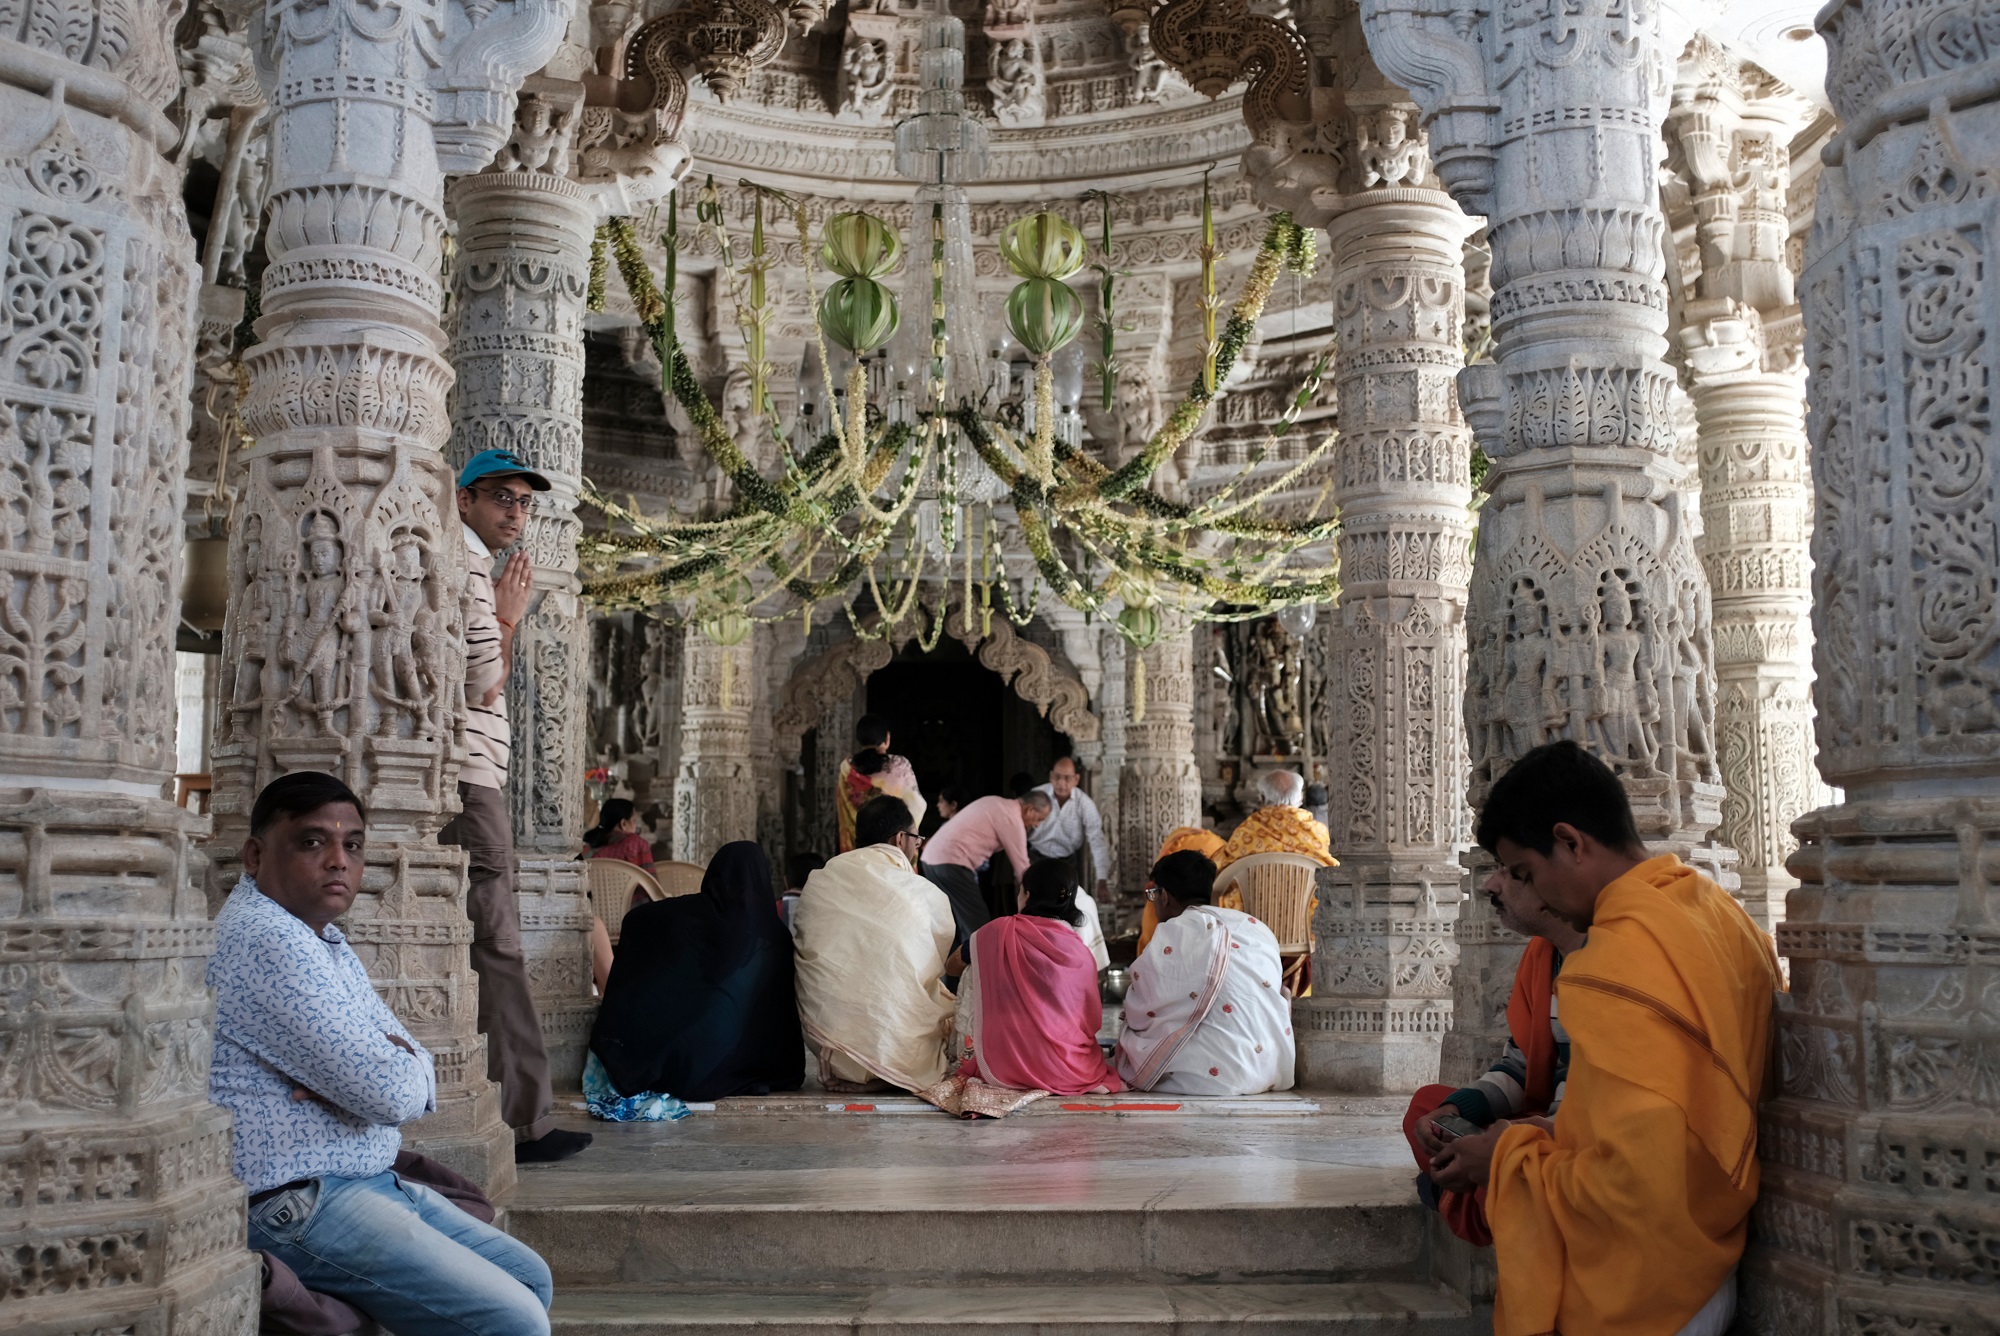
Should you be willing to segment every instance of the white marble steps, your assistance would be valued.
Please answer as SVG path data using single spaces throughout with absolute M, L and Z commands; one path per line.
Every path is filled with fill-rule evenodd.
M 548 1259 L 560 1292 L 642 1286 L 932 1286 L 1410 1281 L 1428 1275 L 1429 1256 L 1406 1147 L 1387 1108 L 1337 1117 L 1074 1116 L 963 1124 L 945 1117 L 854 1117 L 831 1114 L 693 1119 L 667 1127 L 595 1126 L 599 1144 L 562 1165 L 525 1168 L 508 1209 L 508 1228 Z
M 613 1288 L 559 1293 L 551 1316 L 555 1336 L 747 1336 L 827 1336 L 836 1331 L 878 1333 L 882 1336 L 1213 1336 L 1254 1331 L 1262 1336 L 1373 1336 L 1377 1333 L 1407 1333 L 1411 1336 L 1473 1336 L 1479 1325 L 1465 1302 L 1442 1287 L 1418 1282 L 1357 1282 L 1353 1283 L 1003 1286 L 963 1288 L 873 1287 L 732 1290 L 662 1287 Z

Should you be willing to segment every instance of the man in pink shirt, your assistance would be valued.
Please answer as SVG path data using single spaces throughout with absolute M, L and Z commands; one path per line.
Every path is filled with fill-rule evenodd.
M 1033 790 L 1017 799 L 994 796 L 981 797 L 965 806 L 933 834 L 923 847 L 921 873 L 948 896 L 962 938 L 988 923 L 990 917 L 977 880 L 977 866 L 1004 851 L 1019 882 L 1030 863 L 1026 836 L 1051 814 L 1052 806 L 1047 794 Z

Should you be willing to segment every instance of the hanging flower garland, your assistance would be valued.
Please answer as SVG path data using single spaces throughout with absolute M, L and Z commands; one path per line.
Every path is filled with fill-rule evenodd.
M 657 285 L 629 218 L 605 223 L 592 254 L 594 277 L 615 266 L 662 364 L 665 387 L 683 409 L 702 448 L 736 487 L 734 508 L 709 520 L 656 519 L 585 484 L 582 499 L 610 520 L 610 530 L 584 537 L 585 595 L 603 607 L 646 607 L 691 598 L 698 617 L 770 620 L 753 610 L 781 590 L 796 602 L 773 616 L 810 615 L 814 604 L 837 597 L 858 634 L 886 636 L 914 612 L 920 638 L 941 635 L 941 623 L 924 627 L 918 591 L 927 561 L 907 525 L 922 481 L 935 466 L 939 493 L 957 507 L 950 435 L 961 434 L 1006 489 L 1035 571 L 1016 600 L 992 523 L 965 536 L 963 616 L 990 622 L 996 582 L 1002 613 L 1019 625 L 1034 617 L 1041 590 L 1088 614 L 1121 602 L 1120 634 L 1140 646 L 1153 608 L 1173 602 L 1194 618 L 1231 620 L 1292 603 L 1329 600 L 1337 589 L 1333 567 L 1298 569 L 1288 559 L 1331 538 L 1338 521 L 1266 519 L 1259 504 L 1305 475 L 1331 447 L 1330 436 L 1277 479 L 1245 492 L 1252 472 L 1316 396 L 1327 358 L 1317 361 L 1255 460 L 1217 494 L 1196 505 L 1173 500 L 1149 488 L 1151 476 L 1189 441 L 1236 365 L 1282 271 L 1309 273 L 1315 260 L 1313 234 L 1282 213 L 1271 221 L 1226 323 L 1208 339 L 1196 381 L 1135 459 L 1113 470 L 1056 435 L 1050 357 L 1081 332 L 1084 311 L 1067 280 L 1083 266 L 1088 246 L 1074 226 L 1046 211 L 1015 222 L 1002 238 L 1002 254 L 1021 280 L 1008 302 L 1008 325 L 1036 358 L 1034 428 L 1023 439 L 965 405 L 946 411 L 935 383 L 920 421 L 869 426 L 861 357 L 886 343 L 901 317 L 881 280 L 901 249 L 896 233 L 865 213 L 838 214 L 823 227 L 818 257 L 837 277 L 812 305 L 830 418 L 827 430 L 800 454 L 786 437 L 767 391 L 762 333 L 769 321 L 765 204 L 789 207 L 797 224 L 810 298 L 815 254 L 804 206 L 758 187 L 745 294 L 712 179 L 701 192 L 696 218 L 713 241 L 753 359 L 753 405 L 781 446 L 782 470 L 768 478 L 748 458 L 702 389 L 677 337 L 672 292 Z M 1205 177 L 1202 250 L 1208 330 L 1217 312 L 1214 225 Z M 933 353 L 942 363 L 942 231 L 933 218 Z M 829 339 L 854 355 L 841 411 L 824 345 Z M 666 278 L 677 276 L 678 192 L 667 201 Z M 1115 368 L 1106 300 L 1103 375 Z M 958 536 L 945 524 L 946 579 Z M 1110 257 L 1109 201 L 1104 204 L 1102 251 Z

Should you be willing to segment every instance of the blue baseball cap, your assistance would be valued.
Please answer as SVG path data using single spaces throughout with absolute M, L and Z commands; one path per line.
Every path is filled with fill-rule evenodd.
M 553 486 L 544 475 L 534 470 L 513 451 L 490 449 L 475 454 L 466 464 L 458 477 L 458 488 L 468 488 L 480 478 L 518 476 L 536 491 L 549 491 Z

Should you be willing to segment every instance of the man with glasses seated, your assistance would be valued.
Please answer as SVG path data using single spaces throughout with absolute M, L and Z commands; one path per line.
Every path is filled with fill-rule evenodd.
M 899 797 L 881 794 L 860 807 L 855 820 L 856 847 L 809 874 L 793 914 L 798 1009 L 809 1049 L 816 1055 L 825 1089 L 848 1092 L 894 1088 L 917 1091 L 936 1086 L 947 1075 L 949 1046 L 957 1005 L 944 980 L 964 972 L 951 905 L 942 891 L 914 870 L 922 844 L 909 808 Z
M 463 605 L 466 663 L 466 758 L 457 778 L 462 812 L 439 833 L 439 842 L 466 848 L 469 858 L 466 910 L 474 928 L 470 959 L 478 976 L 478 1028 L 487 1038 L 488 1078 L 499 1086 L 503 1118 L 515 1132 L 517 1162 L 547 1162 L 575 1154 L 590 1143 L 590 1135 L 553 1128 L 554 1100 L 545 1050 L 522 947 L 514 884 L 514 835 L 506 792 L 511 744 L 504 688 L 511 671 L 516 626 L 529 608 L 534 564 L 525 552 L 513 551 L 494 575 L 494 555 L 519 542 L 537 492 L 550 491 L 551 483 L 512 451 L 486 450 L 474 455 L 460 472 L 457 504 L 467 548 L 469 569 Z

